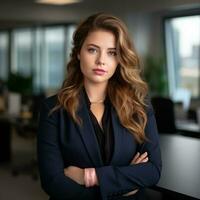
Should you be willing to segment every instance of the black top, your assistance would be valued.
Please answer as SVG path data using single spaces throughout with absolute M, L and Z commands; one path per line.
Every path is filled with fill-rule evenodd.
M 87 105 L 89 113 L 93 126 L 96 136 L 99 146 L 101 153 L 102 159 L 105 165 L 109 165 L 113 152 L 113 146 L 114 144 L 113 139 L 114 141 L 113 134 L 113 130 L 112 126 L 111 113 L 110 111 L 111 107 L 111 103 L 108 96 L 106 98 L 104 102 L 104 105 L 105 107 L 102 119 L 102 129 L 98 122 L 95 116 L 90 109 L 91 102 L 90 101 L 85 90 L 84 89 L 85 98 Z

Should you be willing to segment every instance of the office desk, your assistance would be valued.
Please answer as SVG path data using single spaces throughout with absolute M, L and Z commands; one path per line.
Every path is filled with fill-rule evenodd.
M 179 135 L 163 134 L 160 137 L 160 141 L 162 157 L 163 165 L 162 173 L 161 178 L 157 186 L 159 188 L 170 191 L 175 192 L 195 198 L 200 199 L 200 139 L 196 139 L 183 136 Z
M 5 162 L 7 162 L 11 160 L 11 135 L 12 129 L 20 126 L 22 130 L 23 128 L 25 133 L 26 129 L 27 131 L 27 137 L 29 133 L 30 135 L 30 129 L 33 133 L 34 130 L 36 133 L 37 127 L 38 125 L 37 120 L 33 121 L 26 119 L 21 118 L 17 116 L 13 116 L 6 114 L 1 114 L 0 117 L 0 163 Z
M 184 120 L 176 120 L 176 126 L 178 130 L 183 131 L 191 132 L 195 133 L 199 133 L 200 136 L 200 126 L 196 123 L 194 121 Z

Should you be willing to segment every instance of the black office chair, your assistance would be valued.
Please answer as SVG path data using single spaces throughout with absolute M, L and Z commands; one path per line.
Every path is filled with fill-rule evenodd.
M 10 162 L 11 158 L 11 126 L 9 122 L 7 121 L 9 120 L 4 119 L 0 119 L 0 165 L 1 163 Z
M 198 123 L 197 116 L 197 111 L 194 109 L 188 109 L 187 114 L 187 118 L 188 120 L 192 120 L 196 122 L 197 123 Z
M 174 105 L 173 101 L 169 98 L 161 97 L 153 97 L 151 100 L 153 108 L 154 108 L 155 116 L 159 133 L 173 133 L 177 132 L 175 124 L 175 120 Z

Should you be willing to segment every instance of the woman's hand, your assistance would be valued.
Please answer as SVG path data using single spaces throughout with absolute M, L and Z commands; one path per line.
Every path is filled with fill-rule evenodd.
M 84 175 L 84 169 L 79 168 L 79 167 L 74 166 L 70 166 L 64 169 L 64 175 L 70 178 L 76 182 L 77 183 L 81 185 L 84 185 L 85 184 Z M 148 156 L 147 152 L 146 152 L 142 154 L 141 154 L 138 152 L 134 157 L 132 160 L 130 164 L 136 164 L 148 162 Z M 135 194 L 138 190 L 137 188 L 136 190 L 134 190 L 130 192 L 123 195 L 123 196 L 127 196 Z M 98 179 L 96 182 L 97 182 L 96 184 L 98 183 Z M 95 176 L 96 178 L 96 173 Z
M 84 185 L 84 169 L 79 168 L 79 167 L 74 166 L 70 166 L 64 169 L 64 175 L 70 178 L 76 182 L 77 183 L 81 185 Z
M 137 153 L 134 157 L 131 162 L 132 165 L 135 164 L 143 163 L 148 162 L 148 156 L 147 152 L 146 152 L 142 154 L 141 155 L 138 151 Z M 138 192 L 139 189 L 136 189 L 123 195 L 124 196 L 128 196 L 133 195 Z
M 134 157 L 131 162 L 131 164 L 136 164 L 148 162 L 148 156 L 147 152 L 146 152 L 142 154 L 141 155 L 138 151 L 137 153 Z
M 85 168 L 84 171 L 84 179 L 85 187 L 92 187 L 98 185 L 99 185 L 99 184 L 95 168 Z
M 87 187 L 92 187 L 96 185 L 98 185 L 98 181 L 96 173 L 95 168 L 87 168 L 83 169 L 75 166 L 70 166 L 64 169 L 64 175 L 70 178 L 76 182 L 77 183 L 81 185 L 85 185 Z

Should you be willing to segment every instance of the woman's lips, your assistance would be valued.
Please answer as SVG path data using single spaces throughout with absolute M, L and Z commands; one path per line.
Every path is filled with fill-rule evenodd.
M 103 75 L 107 72 L 105 70 L 101 69 L 96 68 L 98 69 L 93 69 L 94 73 L 97 75 Z

